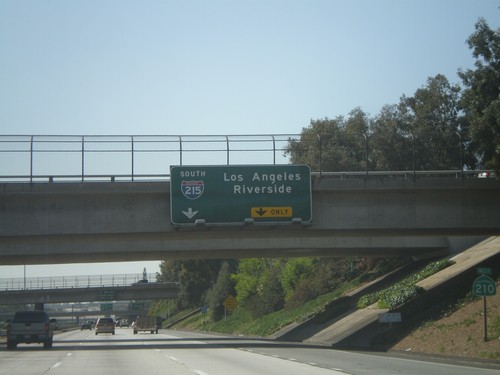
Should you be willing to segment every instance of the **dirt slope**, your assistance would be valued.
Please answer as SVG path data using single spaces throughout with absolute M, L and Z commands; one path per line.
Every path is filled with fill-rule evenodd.
M 495 296 L 487 297 L 487 325 L 488 341 L 484 342 L 483 298 L 460 305 L 458 310 L 448 313 L 440 319 L 427 322 L 407 336 L 390 349 L 400 351 L 466 358 L 500 361 L 500 296 L 498 292 Z M 498 284 L 496 290 L 500 289 Z

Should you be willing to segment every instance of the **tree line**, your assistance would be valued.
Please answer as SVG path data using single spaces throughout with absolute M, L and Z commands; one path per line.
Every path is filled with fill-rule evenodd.
M 158 281 L 178 280 L 180 289 L 175 304 L 175 309 L 180 310 L 199 308 L 204 305 L 208 308 L 210 318 L 215 322 L 225 317 L 224 302 L 229 295 L 236 296 L 239 308 L 247 309 L 255 318 L 283 309 L 293 309 L 318 296 L 335 289 L 344 283 L 356 279 L 363 278 L 363 281 L 369 281 L 411 260 L 407 257 L 395 258 L 373 258 L 369 257 L 329 258 L 305 257 L 303 258 L 255 258 L 235 260 L 166 260 L 162 262 L 157 277 Z M 152 304 L 155 314 L 166 304 L 161 301 Z
M 442 73 L 429 78 L 424 86 L 416 90 L 413 96 L 402 95 L 398 104 L 385 105 L 376 116 L 371 117 L 359 107 L 354 108 L 346 117 L 342 116 L 313 120 L 307 128 L 303 128 L 299 139 L 290 139 L 284 151 L 292 164 L 306 163 L 315 171 L 352 171 L 377 170 L 390 171 L 413 170 L 461 170 L 490 169 L 499 171 L 500 164 L 500 30 L 491 30 L 484 19 L 479 19 L 475 26 L 475 32 L 466 40 L 475 60 L 475 69 L 458 70 L 458 75 L 464 85 L 452 84 Z

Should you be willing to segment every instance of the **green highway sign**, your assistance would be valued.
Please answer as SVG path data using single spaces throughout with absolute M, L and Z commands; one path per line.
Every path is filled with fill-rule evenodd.
M 108 311 L 113 311 L 113 304 L 111 303 L 102 303 L 100 306 L 100 310 L 101 312 Z
M 236 166 L 172 166 L 170 171 L 171 179 L 170 197 L 171 217 L 172 223 L 177 225 L 201 223 L 212 224 L 210 223 L 222 224 L 252 222 L 258 223 L 289 222 L 297 218 L 302 222 L 311 222 L 312 216 L 310 167 L 303 165 L 238 165 Z
M 135 311 L 140 310 L 144 310 L 145 308 L 145 304 L 143 303 L 132 302 L 134 303 L 129 303 L 128 309 L 131 310 Z
M 476 268 L 477 274 L 484 275 L 491 275 L 492 273 L 492 268 L 488 267 L 478 267 Z
M 495 282 L 491 277 L 484 275 L 483 275 L 476 278 L 473 283 L 473 294 L 477 296 L 491 296 L 496 294 L 496 286 Z
M 97 300 L 101 300 L 99 301 L 106 300 L 114 300 L 115 298 L 115 290 L 99 290 L 97 294 Z

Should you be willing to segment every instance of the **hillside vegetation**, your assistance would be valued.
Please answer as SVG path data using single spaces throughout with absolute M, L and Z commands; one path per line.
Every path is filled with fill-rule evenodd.
M 179 310 L 188 310 L 206 306 L 209 312 L 206 318 L 209 322 L 215 323 L 225 318 L 226 314 L 224 303 L 228 296 L 234 296 L 239 310 L 244 310 L 251 315 L 254 320 L 273 313 L 288 314 L 293 316 L 293 321 L 303 320 L 315 314 L 309 311 L 304 317 L 298 317 L 296 311 L 301 311 L 305 305 L 317 299 L 321 301 L 315 309 L 321 309 L 345 292 L 411 262 L 410 258 L 352 258 L 302 258 L 280 259 L 257 258 L 227 261 L 212 260 L 208 261 L 164 261 L 161 266 L 162 273 L 158 276 L 159 280 L 179 280 L 180 289 L 175 308 Z M 152 312 L 162 312 L 171 307 L 159 302 L 152 306 Z
M 383 307 L 388 306 L 392 308 L 418 296 L 422 291 L 413 294 L 417 282 L 452 264 L 450 260 L 439 260 L 422 267 L 408 275 L 402 276 L 398 282 L 363 293 L 353 302 L 346 296 L 348 292 L 375 278 L 378 273 L 373 271 L 361 274 L 351 280 L 339 283 L 334 290 L 322 294 L 292 308 L 284 307 L 278 310 L 263 314 L 255 314 L 255 309 L 244 304 L 239 306 L 233 311 L 225 311 L 220 319 L 214 319 L 213 315 L 199 312 L 185 319 L 180 319 L 189 309 L 180 312 L 169 319 L 165 325 L 179 320 L 172 328 L 177 329 L 194 330 L 259 337 L 269 336 L 292 324 L 296 325 L 304 322 L 321 324 L 353 308 L 353 304 L 359 308 L 363 308 L 372 303 L 378 303 Z M 388 335 L 377 339 L 388 341 L 382 345 L 391 350 L 403 351 L 407 353 L 432 354 L 492 360 L 499 360 L 500 319 L 498 295 L 490 301 L 488 311 L 488 340 L 484 341 L 482 334 L 482 313 L 479 308 L 483 303 L 464 290 L 464 298 L 448 306 L 445 310 L 435 311 L 431 318 L 416 324 L 413 331 L 402 339 Z M 412 269 L 408 263 L 402 268 Z M 378 281 L 376 285 L 384 283 Z

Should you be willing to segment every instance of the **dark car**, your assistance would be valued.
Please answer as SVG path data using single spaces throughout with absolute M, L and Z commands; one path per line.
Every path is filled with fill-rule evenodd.
M 15 313 L 14 317 L 7 327 L 7 349 L 11 350 L 16 349 L 18 343 L 24 343 L 28 344 L 33 343 L 43 343 L 44 348 L 47 349 L 51 348 L 53 343 L 53 326 L 50 321 L 48 314 L 42 310 L 34 310 L 32 311 L 19 311 Z
M 87 329 L 92 330 L 93 326 L 92 328 L 92 321 L 87 321 L 81 324 L 81 330 Z

